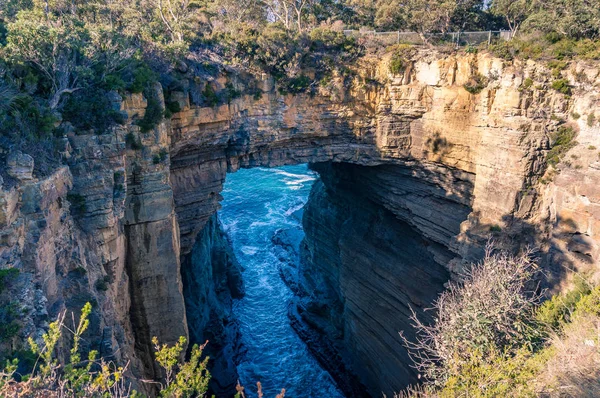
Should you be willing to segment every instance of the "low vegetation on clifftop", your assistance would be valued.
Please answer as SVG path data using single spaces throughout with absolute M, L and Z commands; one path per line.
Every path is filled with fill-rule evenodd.
M 178 74 L 191 71 L 205 87 L 201 101 L 208 106 L 225 103 L 240 94 L 233 85 L 217 95 L 211 84 L 217 73 L 226 69 L 228 63 L 271 75 L 278 83 L 279 92 L 293 94 L 314 91 L 320 85 L 326 86 L 333 76 L 350 77 L 352 64 L 369 46 L 369 41 L 344 35 L 342 29 L 361 29 L 417 31 L 420 35 L 456 31 L 509 29 L 514 40 L 493 45 L 490 51 L 505 59 L 519 58 L 550 59 L 564 62 L 573 57 L 588 59 L 600 59 L 598 42 L 600 13 L 598 6 L 586 1 L 537 0 L 529 2 L 468 0 L 377 0 L 373 1 L 353 0 L 336 1 L 326 0 L 183 0 L 73 1 L 9 0 L 0 4 L 0 147 L 7 151 L 15 145 L 35 151 L 44 150 L 47 154 L 36 162 L 37 173 L 47 172 L 60 160 L 60 136 L 74 132 L 105 132 L 111 125 L 123 123 L 127 117 L 118 108 L 118 95 L 127 92 L 144 93 L 153 112 L 138 121 L 142 131 L 149 131 L 164 117 L 169 117 L 179 109 L 169 93 L 182 87 Z M 163 86 L 166 109 L 153 108 L 157 93 L 152 91 L 153 83 L 160 81 Z
M 486 258 L 463 274 L 457 284 L 453 284 L 438 299 L 433 309 L 437 314 L 432 325 L 423 324 L 414 316 L 418 337 L 416 341 L 404 341 L 423 380 L 423 384 L 399 394 L 398 397 L 455 397 L 459 396 L 480 397 L 533 397 L 538 396 L 591 397 L 600 395 L 600 287 L 580 275 L 575 275 L 571 289 L 566 294 L 558 294 L 544 302 L 535 282 L 535 276 L 539 271 L 530 252 L 516 257 L 488 252 Z

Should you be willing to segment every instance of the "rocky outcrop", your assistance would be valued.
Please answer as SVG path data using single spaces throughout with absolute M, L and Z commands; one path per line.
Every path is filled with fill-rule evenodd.
M 315 188 L 305 219 L 307 235 L 300 278 L 305 294 L 298 306 L 299 318 L 327 336 L 327 343 L 373 392 L 394 390 L 413 377 L 396 333 L 406 328 L 409 306 L 421 313 L 442 286 L 468 262 L 477 259 L 490 236 L 511 249 L 530 243 L 540 248 L 542 261 L 553 273 L 552 286 L 566 281 L 566 269 L 596 269 L 598 254 L 598 183 L 600 137 L 594 111 L 599 109 L 600 81 L 598 65 L 580 63 L 563 72 L 573 85 L 570 98 L 551 89 L 552 71 L 537 62 L 506 62 L 487 55 L 443 55 L 422 52 L 405 60 L 406 69 L 398 75 L 389 74 L 388 58 L 359 60 L 351 87 L 338 77 L 312 95 L 278 95 L 271 79 L 229 70 L 216 79 L 184 76 L 169 100 L 178 102 L 181 111 L 146 134 L 134 123 L 146 113 L 147 101 L 140 93 L 112 100 L 128 121 L 107 134 L 71 133 L 63 152 L 67 165 L 42 182 L 29 178 L 29 161 L 22 156 L 9 165 L 20 182 L 0 190 L 0 268 L 14 267 L 22 271 L 12 289 L 31 303 L 20 337 L 42 334 L 47 319 L 63 309 L 77 309 L 86 301 L 95 302 L 91 344 L 102 347 L 102 354 L 131 359 L 136 376 L 155 377 L 150 340 L 154 335 L 167 344 L 184 335 L 200 342 L 206 338 L 225 344 L 235 332 L 227 307 L 237 293 L 232 260 L 215 219 L 225 175 L 242 167 L 275 166 L 297 163 L 335 163 L 320 168 L 324 181 Z M 580 133 L 556 176 L 546 173 L 545 158 L 557 127 L 570 124 Z M 232 86 L 243 95 L 217 107 L 204 107 L 201 92 L 210 83 L 218 93 Z M 488 84 L 472 95 L 463 87 L 480 74 Z M 163 94 L 157 85 L 153 91 L 160 102 Z M 232 364 L 223 358 L 222 368 L 231 370 Z M 389 359 L 375 357 L 388 351 Z

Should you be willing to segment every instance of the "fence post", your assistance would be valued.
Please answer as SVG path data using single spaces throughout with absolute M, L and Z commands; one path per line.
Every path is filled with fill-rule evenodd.
M 457 31 L 457 37 L 456 46 L 457 48 L 460 47 L 460 32 L 461 34 L 460 30 L 458 33 Z
M 488 34 L 488 48 L 491 44 L 492 36 L 492 31 L 490 30 Z
M 397 44 L 400 44 L 400 31 L 397 31 Z

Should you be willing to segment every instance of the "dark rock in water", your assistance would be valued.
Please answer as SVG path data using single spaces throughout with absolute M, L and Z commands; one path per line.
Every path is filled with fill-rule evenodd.
M 278 249 L 275 253 L 281 263 L 279 266 L 279 272 L 281 277 L 284 282 L 294 293 L 297 296 L 301 295 L 302 293 L 298 286 L 298 273 L 297 268 L 299 264 L 299 260 L 300 246 L 304 237 L 304 233 L 301 228 L 290 228 L 286 229 L 279 229 L 273 236 L 271 240 Z
M 348 398 L 368 398 L 369 395 L 365 386 L 349 371 L 336 349 L 331 343 L 328 336 L 324 335 L 319 329 L 307 323 L 305 319 L 300 315 L 299 311 L 305 311 L 300 304 L 292 302 L 290 305 L 288 315 L 291 325 L 303 341 L 305 341 L 311 353 L 328 372 L 333 378 L 338 386 Z

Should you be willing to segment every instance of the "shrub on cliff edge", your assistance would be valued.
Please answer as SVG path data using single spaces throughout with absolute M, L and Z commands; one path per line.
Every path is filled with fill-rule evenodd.
M 417 333 L 416 341 L 404 340 L 417 369 L 430 385 L 440 387 L 449 382 L 461 384 L 461 375 L 468 373 L 468 369 L 483 361 L 496 361 L 507 355 L 518 355 L 521 347 L 534 345 L 541 337 L 535 325 L 534 309 L 541 296 L 528 288 L 528 283 L 537 268 L 529 253 L 514 257 L 504 253 L 492 253 L 492 249 L 488 247 L 484 260 L 472 266 L 461 275 L 459 283 L 452 283 L 448 289 L 440 295 L 434 306 L 437 315 L 433 325 L 425 325 L 413 313 L 413 320 Z

